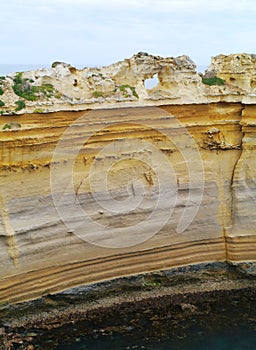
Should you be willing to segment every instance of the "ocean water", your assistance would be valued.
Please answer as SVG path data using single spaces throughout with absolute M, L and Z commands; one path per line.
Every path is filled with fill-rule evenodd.
M 209 334 L 203 332 L 202 330 L 195 332 L 185 339 L 180 339 L 179 343 L 171 338 L 161 339 L 151 342 L 144 339 L 138 340 L 127 337 L 123 337 L 119 335 L 114 335 L 107 337 L 99 337 L 98 339 L 84 338 L 78 338 L 72 343 L 64 343 L 59 345 L 58 350 L 100 350 L 104 349 L 123 350 L 139 349 L 158 350 L 256 350 L 256 332 L 250 329 L 244 327 L 240 327 L 227 331 L 224 330 L 220 332 Z
M 51 68 L 51 63 L 45 64 L 36 64 L 30 63 L 32 64 L 0 64 L 0 76 L 5 76 L 11 73 L 28 71 L 32 70 L 36 70 L 42 68 Z M 88 65 L 74 64 L 74 66 L 80 69 L 86 66 L 90 67 L 93 65 Z
M 20 72 L 31 70 L 34 70 L 42 68 L 48 68 L 50 67 L 49 64 L 0 64 L 0 76 L 5 76 L 9 74 L 9 73 Z
M 256 350 L 256 315 L 255 311 L 256 299 L 256 293 L 254 288 L 247 288 L 237 291 L 217 291 L 187 295 L 165 296 L 143 300 L 139 302 L 122 304 L 102 310 L 100 307 L 85 317 L 48 331 L 35 329 L 27 331 L 37 334 L 34 340 L 35 349 L 42 350 L 137 350 L 146 349 L 151 350 Z M 72 303 L 77 303 L 75 298 Z

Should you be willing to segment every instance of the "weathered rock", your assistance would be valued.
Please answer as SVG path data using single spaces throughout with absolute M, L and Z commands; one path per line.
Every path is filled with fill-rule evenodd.
M 241 53 L 243 54 L 221 55 L 212 58 L 212 61 L 206 72 L 206 75 L 216 76 L 221 78 L 225 80 L 228 85 L 236 86 L 239 88 L 238 92 L 248 94 L 254 97 L 256 90 L 256 55 L 252 54 L 247 54 Z
M 196 71 L 196 65 L 188 56 L 170 57 L 165 58 L 144 53 L 139 53 L 130 58 L 105 67 L 76 69 L 69 64 L 55 61 L 50 69 L 42 69 L 20 73 L 13 73 L 0 80 L 1 86 L 4 92 L 0 99 L 5 104 L 2 108 L 2 114 L 25 113 L 44 113 L 63 110 L 79 110 L 89 108 L 106 108 L 148 106 L 175 104 L 206 103 L 223 101 L 230 102 L 239 102 L 256 103 L 255 93 L 256 85 L 256 60 L 254 55 L 244 54 L 237 54 L 226 56 L 222 55 L 214 57 L 204 77 L 218 77 L 224 79 L 226 83 L 209 85 L 202 80 L 202 75 Z M 145 80 L 158 76 L 158 85 L 151 89 L 145 88 Z M 19 108 L 16 103 L 21 100 L 25 102 L 25 107 Z
M 22 78 L 34 86 L 42 87 L 35 93 L 39 100 L 28 102 L 27 113 L 40 106 L 44 109 L 49 102 L 49 110 L 84 109 L 80 111 L 62 111 L 51 113 L 30 113 L 0 116 L 0 302 L 14 303 L 77 286 L 124 276 L 211 261 L 250 262 L 250 272 L 256 261 L 256 237 L 254 229 L 255 174 L 254 149 L 255 107 L 250 96 L 251 90 L 238 80 L 236 85 L 210 86 L 202 82 L 202 78 L 196 72 L 194 63 L 186 56 L 165 59 L 140 53 L 127 60 L 100 69 L 90 68 L 79 70 L 66 64 L 58 63 L 51 69 L 23 73 Z M 88 110 L 88 103 L 83 101 L 79 108 L 77 100 L 72 107 L 66 103 L 72 94 L 88 99 L 95 110 Z M 5 80 L 6 88 L 2 98 L 8 107 L 7 95 L 15 101 L 11 85 L 15 74 Z M 145 88 L 143 81 L 158 73 L 159 85 L 149 91 Z M 243 71 L 246 60 L 254 65 L 251 55 L 241 55 L 236 67 L 236 74 Z M 223 80 L 221 60 L 216 58 L 210 70 Z M 20 128 L 2 130 L 3 126 L 15 122 Z M 242 99 L 249 97 L 251 104 L 241 104 Z M 123 108 L 128 103 L 135 108 Z M 239 86 L 240 94 L 235 93 Z

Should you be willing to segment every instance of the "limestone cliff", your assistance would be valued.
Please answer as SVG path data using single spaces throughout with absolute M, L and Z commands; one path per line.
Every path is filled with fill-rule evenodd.
M 248 267 L 256 262 L 255 211 L 255 130 L 254 79 L 256 61 L 254 55 L 216 56 L 203 77 L 197 73 L 193 62 L 186 56 L 165 59 L 140 53 L 127 60 L 99 69 L 89 68 L 78 70 L 66 64 L 56 63 L 52 69 L 14 74 L 2 79 L 3 93 L 1 98 L 5 104 L 0 121 L 0 297 L 0 302 L 18 302 L 79 285 L 145 272 L 168 269 L 177 266 L 214 261 L 228 261 L 234 264 L 243 262 Z M 144 80 L 158 74 L 159 84 L 150 90 L 145 88 Z M 26 106 L 14 114 L 16 93 L 22 94 Z
M 238 54 L 226 56 L 222 55 L 212 58 L 212 62 L 207 71 L 205 77 L 196 71 L 196 65 L 188 56 L 170 57 L 164 58 L 141 52 L 128 59 L 106 67 L 77 69 L 69 64 L 54 61 L 51 68 L 32 71 L 13 73 L 5 77 L 0 77 L 1 109 L 1 114 L 28 113 L 44 113 L 63 110 L 81 110 L 89 108 L 107 108 L 149 106 L 172 104 L 209 103 L 223 101 L 230 102 L 238 102 L 255 103 L 256 73 L 256 59 L 254 54 Z M 151 89 L 146 89 L 145 80 L 156 77 L 159 83 Z

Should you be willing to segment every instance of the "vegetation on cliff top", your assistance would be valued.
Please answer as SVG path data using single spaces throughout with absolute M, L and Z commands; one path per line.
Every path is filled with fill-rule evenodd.
M 60 61 L 56 61 L 52 63 L 51 67 L 54 68 L 58 65 L 62 63 Z
M 25 102 L 23 100 L 19 100 L 14 103 L 18 106 L 15 108 L 15 111 L 19 111 L 24 108 L 25 108 Z
M 100 91 L 97 91 L 97 90 L 93 92 L 92 95 L 95 99 L 96 98 L 103 97 L 104 99 L 105 95 L 104 92 Z
M 125 93 L 125 97 L 129 97 L 128 90 L 131 90 L 134 97 L 139 98 L 139 97 L 134 86 L 131 86 L 127 84 L 123 84 L 125 85 L 120 85 L 119 88 L 121 92 Z
M 3 76 L 0 76 L 0 95 L 3 95 L 4 93 L 3 88 L 2 90 L 2 86 L 3 84 L 5 79 L 7 79 Z
M 57 91 L 53 86 L 52 84 L 43 84 L 39 86 L 35 86 L 30 84 L 34 82 L 34 81 L 27 78 L 23 78 L 21 72 L 17 73 L 14 79 L 13 78 L 14 84 L 12 88 L 15 93 L 15 94 L 27 100 L 32 101 L 37 101 L 40 97 L 41 96 L 45 98 L 48 98 L 54 96 L 57 92 Z
M 100 97 L 105 98 L 118 91 L 119 90 L 125 98 L 128 98 L 132 96 L 139 98 L 139 97 L 134 86 L 131 86 L 127 84 L 123 84 L 123 85 L 116 86 L 116 87 L 112 92 L 108 93 L 106 93 L 102 91 L 97 90 L 92 93 L 92 95 L 94 98 L 98 98 Z
M 206 78 L 208 77 L 203 77 L 202 80 L 203 83 L 210 86 L 217 85 L 225 85 L 225 80 L 222 79 L 217 77 L 212 77 Z

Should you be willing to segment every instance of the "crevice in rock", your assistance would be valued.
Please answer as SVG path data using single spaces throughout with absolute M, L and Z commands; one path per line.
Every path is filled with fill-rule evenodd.
M 16 269 L 18 268 L 19 249 L 17 243 L 17 241 L 14 230 L 9 218 L 9 212 L 4 200 L 5 199 L 1 196 L 0 195 L 1 214 L 7 238 L 7 242 L 8 246 L 7 250 L 10 257 Z
M 240 114 L 240 116 L 241 118 L 239 122 L 240 130 L 242 136 L 241 139 L 240 150 L 239 155 L 235 163 L 233 168 L 232 173 L 230 184 L 230 192 L 231 196 L 230 207 L 230 211 L 231 227 L 231 231 L 233 230 L 233 226 L 234 210 L 234 187 L 233 187 L 235 175 L 236 174 L 237 166 L 240 160 L 243 153 L 243 140 L 244 136 L 243 129 L 241 122 L 242 116 L 245 108 L 243 105 Z M 227 242 L 227 238 L 225 235 L 225 244 L 226 260 L 229 261 L 229 256 Z

